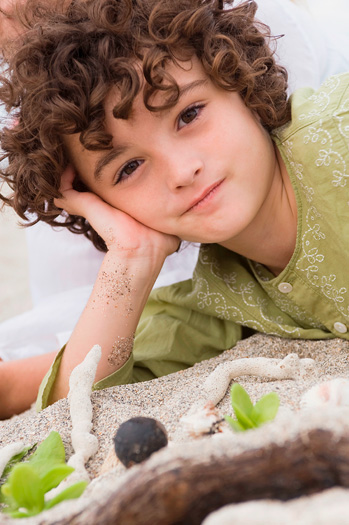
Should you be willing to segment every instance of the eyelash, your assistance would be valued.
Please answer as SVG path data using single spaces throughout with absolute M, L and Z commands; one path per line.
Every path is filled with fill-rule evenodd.
M 188 107 L 183 110 L 180 114 L 177 120 L 177 125 L 178 129 L 181 129 L 187 125 L 191 124 L 195 120 L 197 119 L 200 114 L 201 110 L 205 107 L 205 104 L 195 104 Z M 131 176 L 144 161 L 140 159 L 133 159 L 125 164 L 117 173 L 117 178 L 115 184 L 121 183 Z M 185 114 L 192 110 L 196 110 L 197 112 L 194 117 L 190 122 L 184 124 L 181 128 L 178 124 Z M 139 163 L 132 172 L 125 177 L 122 176 L 123 172 L 132 164 Z
M 116 180 L 115 185 L 119 183 L 121 183 L 129 178 L 144 161 L 140 159 L 134 159 L 128 162 L 118 171 Z M 123 178 L 122 174 L 131 164 L 135 164 L 133 163 L 139 163 L 132 172 L 124 177 Z
M 188 123 L 185 123 L 185 125 L 189 125 L 190 124 L 195 120 L 197 119 L 201 112 L 201 111 L 205 106 L 205 104 L 193 104 L 193 105 L 186 108 L 180 114 L 177 121 L 177 125 L 180 130 L 179 123 L 183 116 L 187 113 L 192 110 L 196 110 L 197 112 L 193 119 Z

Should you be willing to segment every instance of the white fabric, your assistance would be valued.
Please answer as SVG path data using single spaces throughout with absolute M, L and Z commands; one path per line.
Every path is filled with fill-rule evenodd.
M 34 309 L 0 325 L 0 357 L 6 360 L 22 358 L 58 349 L 68 338 L 87 300 L 103 257 L 87 239 L 64 230 L 58 232 L 53 230 L 45 224 L 39 224 L 27 230 L 31 283 Z M 349 31 L 339 31 L 335 28 L 330 29 L 324 24 L 318 23 L 302 8 L 288 0 L 260 0 L 257 14 L 257 18 L 270 26 L 273 35 L 285 35 L 277 41 L 277 56 L 289 73 L 290 92 L 299 87 L 308 85 L 316 88 L 329 75 L 349 70 Z M 197 247 L 192 246 L 168 258 L 155 285 L 161 286 L 191 277 L 197 256 Z M 341 28 L 348 28 L 349 24 L 341 21 Z
M 29 268 L 31 280 L 31 291 L 34 306 L 38 305 L 48 297 L 76 288 L 92 285 L 96 278 L 99 268 L 105 254 L 97 250 L 88 239 L 82 235 L 73 234 L 65 228 L 57 228 L 53 229 L 45 223 L 40 223 L 27 229 L 26 233 L 29 257 Z M 179 252 L 168 257 L 155 284 L 156 287 L 171 284 L 191 277 L 196 260 L 198 250 L 198 246 L 188 245 Z M 82 311 L 82 304 L 77 308 Z
M 306 8 L 288 0 L 257 0 L 258 5 L 257 18 L 269 26 L 273 36 L 285 35 L 277 41 L 277 55 L 279 62 L 285 66 L 289 74 L 289 87 L 290 93 L 300 87 L 308 86 L 317 88 L 328 76 L 342 72 L 349 71 L 349 15 L 348 6 L 337 12 L 337 24 L 332 11 L 331 24 L 315 19 Z
M 88 285 L 66 290 L 60 293 L 53 294 L 45 298 L 33 309 L 20 315 L 14 317 L 2 323 L 0 327 L 0 357 L 4 360 L 13 360 L 41 354 L 58 349 L 67 339 L 80 314 L 80 309 L 86 303 L 91 291 L 92 286 Z

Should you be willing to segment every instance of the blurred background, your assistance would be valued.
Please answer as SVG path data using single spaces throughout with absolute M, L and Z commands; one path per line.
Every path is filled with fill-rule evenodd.
M 349 19 L 349 4 L 348 0 L 304 0 L 308 8 L 316 18 L 327 23 L 333 24 L 333 26 L 338 26 L 338 24 L 344 28 L 349 33 L 349 27 L 348 23 Z M 301 1 L 297 3 L 302 3 L 302 0 Z
M 0 212 L 0 322 L 19 313 L 26 311 L 31 307 L 31 302 L 29 286 L 29 275 L 27 249 L 25 235 L 23 228 L 19 227 L 16 215 L 10 208 L 7 207 Z
M 18 221 L 11 209 L 4 209 L 0 214 L 0 322 L 16 314 L 23 312 L 31 307 L 31 302 L 29 284 L 28 259 L 26 242 L 24 229 L 18 226 Z M 297 4 L 305 5 L 315 18 L 328 26 L 332 27 L 335 35 L 338 29 L 349 32 L 349 0 L 295 0 Z M 2 121 L 5 117 L 0 107 L 0 117 Z M 262 4 L 263 0 L 259 0 Z

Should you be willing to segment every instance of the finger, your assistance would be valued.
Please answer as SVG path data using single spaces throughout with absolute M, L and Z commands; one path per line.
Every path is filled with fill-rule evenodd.
M 61 177 L 60 190 L 62 194 L 67 190 L 72 189 L 74 180 L 76 176 L 76 172 L 72 165 L 68 165 L 66 169 L 64 171 Z
M 70 214 L 75 215 L 79 215 L 88 218 L 89 210 L 98 209 L 101 205 L 105 206 L 105 204 L 97 195 L 90 192 L 81 192 L 74 189 L 72 184 L 74 179 L 75 174 L 74 170 L 69 169 L 64 172 L 62 179 L 60 191 L 61 191 L 62 197 L 54 199 L 54 203 L 57 208 L 63 209 Z
M 64 209 L 66 204 L 67 196 L 67 192 L 74 191 L 73 186 L 73 182 L 75 178 L 76 174 L 74 169 L 70 164 L 64 171 L 61 176 L 60 186 L 59 190 L 62 196 L 54 199 L 54 204 L 57 208 Z

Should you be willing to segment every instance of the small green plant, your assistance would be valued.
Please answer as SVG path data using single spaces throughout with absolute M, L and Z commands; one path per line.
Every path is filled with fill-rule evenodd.
M 277 413 L 279 406 L 279 396 L 274 392 L 265 395 L 254 405 L 245 389 L 240 384 L 236 383 L 231 387 L 231 402 L 236 418 L 234 419 L 228 415 L 224 416 L 225 420 L 230 424 L 234 431 L 239 432 L 259 427 L 265 423 L 274 419 Z
M 87 484 L 85 481 L 75 483 L 64 490 L 48 501 L 45 501 L 45 494 L 55 487 L 75 470 L 65 463 L 65 451 L 60 435 L 56 432 L 51 432 L 49 436 L 39 445 L 28 461 L 18 463 L 23 458 L 23 453 L 11 459 L 3 473 L 8 473 L 8 477 L 1 488 L 0 501 L 4 506 L 3 511 L 14 518 L 30 517 L 38 514 L 43 511 L 51 508 L 62 501 L 77 498 L 82 494 Z

